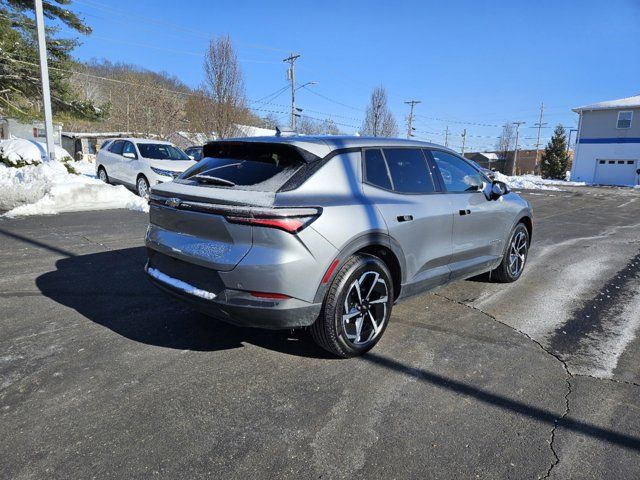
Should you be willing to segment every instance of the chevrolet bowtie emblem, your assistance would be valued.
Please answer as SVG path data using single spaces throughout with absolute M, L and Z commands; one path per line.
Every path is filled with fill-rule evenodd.
M 181 205 L 181 200 L 178 198 L 170 198 L 165 201 L 165 205 L 175 208 L 179 207 L 180 203 Z

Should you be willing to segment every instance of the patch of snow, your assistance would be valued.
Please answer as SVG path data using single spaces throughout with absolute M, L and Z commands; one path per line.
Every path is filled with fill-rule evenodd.
M 96 164 L 92 162 L 85 160 L 81 160 L 83 161 L 78 161 L 68 164 L 75 169 L 75 171 L 82 175 L 87 176 L 92 178 L 96 178 Z
M 85 175 L 70 174 L 61 162 L 44 162 L 38 165 L 29 165 L 19 168 L 0 165 L 0 210 L 9 210 L 4 216 L 13 217 L 31 215 L 47 215 L 65 212 L 125 208 L 148 212 L 148 205 L 145 200 L 135 195 L 123 186 L 112 186 Z M 69 164 L 75 167 L 75 162 Z
M 46 143 L 20 138 L 12 138 L 7 140 L 0 140 L 0 157 L 15 165 L 21 162 L 28 164 L 38 163 L 44 161 L 46 154 Z M 55 154 L 58 161 L 67 158 L 72 158 L 70 154 L 62 147 L 55 145 Z
M 208 291 L 197 288 L 183 281 L 173 278 L 154 268 L 148 268 L 148 274 L 152 277 L 179 290 L 207 300 L 212 300 L 216 298 L 216 294 Z
M 508 185 L 511 189 L 540 190 L 551 190 L 558 191 L 562 190 L 557 186 L 585 186 L 586 182 L 573 182 L 561 180 L 544 179 L 540 176 L 534 175 L 507 176 L 499 172 L 495 172 L 495 179 L 503 182 Z

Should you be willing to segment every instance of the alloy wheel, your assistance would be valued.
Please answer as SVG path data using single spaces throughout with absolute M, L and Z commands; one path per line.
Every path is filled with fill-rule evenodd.
M 361 347 L 373 342 L 383 329 L 386 320 L 389 301 L 389 296 L 387 283 L 377 271 L 366 271 L 350 285 L 344 303 L 344 308 L 342 316 L 342 328 L 347 340 L 354 346 Z
M 522 271 L 526 260 L 527 252 L 527 235 L 522 231 L 518 231 L 514 236 L 511 242 L 509 253 L 509 271 L 514 277 L 518 277 Z
M 148 192 L 149 188 L 147 181 L 142 177 L 140 177 L 137 182 L 137 186 L 138 194 L 140 197 L 145 198 L 148 196 Z

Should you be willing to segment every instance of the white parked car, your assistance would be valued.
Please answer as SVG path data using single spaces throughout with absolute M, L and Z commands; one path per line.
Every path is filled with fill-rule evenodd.
M 98 178 L 107 183 L 121 184 L 134 189 L 142 197 L 147 196 L 151 186 L 164 182 L 171 181 L 196 162 L 190 158 L 181 150 L 169 142 L 134 138 L 123 138 L 109 140 L 103 144 L 96 157 L 96 171 Z

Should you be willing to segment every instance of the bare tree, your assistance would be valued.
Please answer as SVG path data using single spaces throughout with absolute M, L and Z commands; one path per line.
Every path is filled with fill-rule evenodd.
M 329 135 L 338 135 L 341 133 L 338 127 L 334 121 L 330 118 L 326 118 L 322 124 L 322 129 L 324 134 Z
M 303 115 L 299 119 L 297 129 L 300 134 L 307 135 L 318 135 L 323 133 L 322 125 L 320 123 L 313 119 Z
M 380 136 L 391 137 L 397 136 L 398 132 L 397 123 L 393 115 L 389 110 L 388 106 L 386 90 L 382 87 L 377 87 L 372 91 L 370 102 L 366 109 L 365 119 L 362 126 L 361 134 L 376 137 Z
M 514 131 L 513 126 L 511 122 L 508 122 L 503 125 L 502 131 L 496 143 L 495 147 L 498 153 L 502 158 L 506 159 L 509 151 L 513 149 L 513 144 L 515 140 Z
M 205 58 L 204 66 L 205 74 L 204 90 L 212 101 L 210 114 L 212 118 L 214 129 L 219 138 L 228 138 L 236 133 L 236 124 L 241 123 L 247 115 L 247 108 L 243 77 L 238 61 L 229 36 L 211 39 Z

